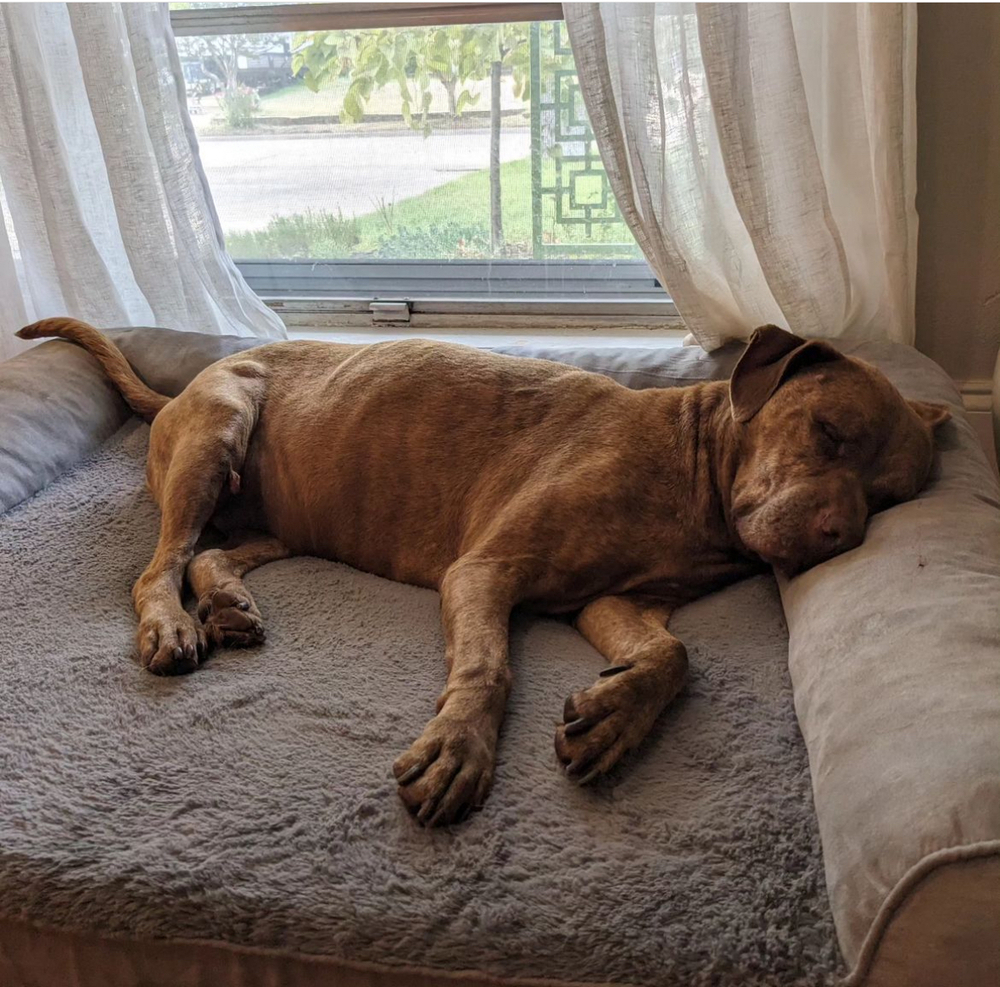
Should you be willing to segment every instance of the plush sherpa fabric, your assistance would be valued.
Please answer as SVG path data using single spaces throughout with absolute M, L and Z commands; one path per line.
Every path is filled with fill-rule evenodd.
M 484 811 L 454 830 L 428 832 L 415 826 L 396 797 L 389 764 L 422 729 L 445 677 L 436 595 L 308 557 L 271 564 L 247 577 L 268 625 L 268 643 L 257 651 L 220 651 L 194 676 L 153 678 L 129 658 L 133 624 L 128 590 L 153 551 L 159 517 L 142 483 L 148 428 L 130 421 L 94 456 L 0 518 L 0 594 L 5 612 L 0 627 L 0 915 L 58 928 L 146 938 L 195 938 L 385 963 L 573 980 L 666 985 L 825 985 L 842 971 L 825 889 L 805 751 L 796 724 L 786 665 L 786 631 L 773 580 L 753 579 L 679 611 L 672 626 L 692 654 L 692 680 L 641 751 L 610 778 L 584 791 L 567 784 L 553 756 L 552 737 L 565 695 L 596 676 L 604 662 L 566 623 L 517 617 L 511 638 L 515 685 L 500 747 L 496 786 Z

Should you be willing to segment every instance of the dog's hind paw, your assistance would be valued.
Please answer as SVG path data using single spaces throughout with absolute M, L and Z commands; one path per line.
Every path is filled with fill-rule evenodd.
M 136 640 L 139 657 L 143 665 L 152 673 L 158 675 L 174 675 L 190 673 L 196 669 L 207 650 L 206 636 L 203 630 L 180 606 L 145 614 L 140 621 Z
M 261 616 L 252 599 L 246 594 L 242 594 L 227 588 L 219 588 L 206 595 L 199 601 L 198 614 L 202 621 L 206 637 L 213 646 L 224 647 L 249 647 L 262 643 L 265 638 L 265 630 Z

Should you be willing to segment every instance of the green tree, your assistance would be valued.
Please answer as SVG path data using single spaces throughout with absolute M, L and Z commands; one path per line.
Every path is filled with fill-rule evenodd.
M 341 121 L 361 122 L 372 93 L 387 86 L 399 87 L 402 116 L 407 125 L 428 135 L 433 131 L 429 112 L 432 101 L 431 81 L 439 81 L 447 93 L 450 118 L 454 119 L 480 98 L 467 87 L 470 82 L 490 78 L 490 187 L 491 243 L 495 253 L 503 250 L 503 233 L 500 178 L 500 153 L 502 76 L 506 69 L 513 73 L 516 96 L 526 99 L 528 88 L 528 24 L 501 24 L 355 31 L 315 32 L 297 35 L 293 40 L 293 73 L 302 73 L 304 83 L 314 91 L 338 77 L 349 79 L 341 110 Z
M 439 81 L 446 91 L 450 117 L 457 118 L 465 107 L 476 102 L 478 97 L 464 87 L 469 80 L 483 77 L 478 39 L 474 28 L 466 26 L 437 28 L 388 28 L 373 30 L 316 32 L 296 35 L 293 39 L 292 73 L 302 73 L 304 83 L 314 92 L 335 78 L 347 78 L 349 82 L 340 116 L 343 122 L 358 122 L 363 118 L 367 103 L 373 92 L 388 86 L 397 86 L 400 95 L 403 116 L 408 126 L 430 132 L 428 114 L 432 99 L 431 80 Z

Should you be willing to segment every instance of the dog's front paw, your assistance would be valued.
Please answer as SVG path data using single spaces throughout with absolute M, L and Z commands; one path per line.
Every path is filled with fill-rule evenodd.
M 586 784 L 609 770 L 629 750 L 639 745 L 666 704 L 666 698 L 656 682 L 639 667 L 617 666 L 605 670 L 594 685 L 569 697 L 564 706 L 563 723 L 556 729 L 555 746 L 557 756 L 565 768 L 567 776 L 581 784 Z
M 393 766 L 400 796 L 411 813 L 424 825 L 437 826 L 462 821 L 469 812 L 483 804 L 492 785 L 496 738 L 494 728 L 442 713 L 432 719 L 408 751 L 399 757 Z
M 137 648 L 141 662 L 152 674 L 163 675 L 184 674 L 195 670 L 207 651 L 207 642 L 201 626 L 184 610 L 178 606 L 166 608 L 142 615 L 137 633 Z
M 212 646 L 249 647 L 262 643 L 265 638 L 264 625 L 259 611 L 249 595 L 234 588 L 217 588 L 200 599 L 198 606 L 198 614 L 203 623 L 205 635 Z

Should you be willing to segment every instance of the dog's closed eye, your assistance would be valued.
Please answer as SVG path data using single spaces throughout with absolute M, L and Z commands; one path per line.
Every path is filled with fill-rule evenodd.
M 823 438 L 824 444 L 832 455 L 843 455 L 844 448 L 849 441 L 836 426 L 824 419 L 816 419 L 816 424 Z

